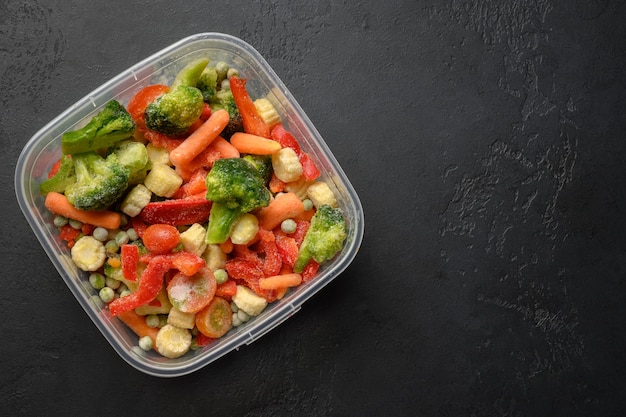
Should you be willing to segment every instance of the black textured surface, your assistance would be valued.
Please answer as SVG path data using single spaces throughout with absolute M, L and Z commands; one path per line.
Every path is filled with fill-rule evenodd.
M 2 225 L 2 289 L 0 293 L 0 416 L 82 415 L 369 416 L 619 416 L 625 407 L 626 256 L 624 171 L 626 7 L 622 1 L 561 0 L 352 2 L 342 1 L 200 2 L 142 1 L 10 0 L 0 3 L 0 133 L 4 146 L 0 154 Z M 78 99 L 129 66 L 187 35 L 211 30 L 244 38 L 264 55 L 318 128 L 361 196 L 367 226 L 361 251 L 347 271 L 304 305 L 298 314 L 259 340 L 190 375 L 166 380 L 141 374 L 121 360 L 82 311 L 37 242 L 17 206 L 13 189 L 15 163 L 22 147 L 37 130 Z

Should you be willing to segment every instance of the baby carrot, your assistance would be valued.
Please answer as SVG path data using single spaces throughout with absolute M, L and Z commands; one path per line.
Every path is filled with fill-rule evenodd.
M 230 143 L 241 153 L 259 155 L 271 155 L 277 152 L 281 149 L 281 144 L 274 140 L 251 134 L 240 132 L 236 132 L 231 136 Z
M 210 145 L 219 153 L 221 158 L 236 158 L 240 157 L 240 152 L 230 143 L 222 137 L 218 136 Z
M 290 274 L 276 275 L 260 279 L 259 284 L 260 288 L 268 290 L 297 286 L 301 284 L 302 280 L 302 276 L 297 273 L 288 273 Z
M 291 192 L 280 194 L 270 202 L 268 206 L 260 209 L 257 215 L 260 227 L 267 230 L 271 230 L 278 226 L 284 220 L 300 216 L 305 210 L 302 202 L 295 193 Z
M 229 121 L 229 113 L 225 110 L 221 109 L 211 114 L 208 120 L 200 126 L 177 147 L 170 152 L 170 161 L 175 165 L 186 165 L 211 144 L 214 139 L 217 138 L 221 131 L 225 128 Z
M 153 328 L 147 325 L 145 317 L 138 315 L 134 310 L 130 310 L 118 314 L 117 317 L 123 322 L 134 332 L 140 337 L 148 336 L 152 339 L 153 343 L 153 347 L 156 351 L 156 337 L 158 333 L 158 328 Z
M 105 210 L 101 211 L 87 211 L 78 209 L 73 206 L 63 194 L 55 192 L 51 192 L 46 195 L 45 202 L 45 207 L 52 212 L 70 219 L 76 220 L 99 227 L 103 227 L 107 229 L 118 229 L 121 223 L 121 216 L 119 213 Z

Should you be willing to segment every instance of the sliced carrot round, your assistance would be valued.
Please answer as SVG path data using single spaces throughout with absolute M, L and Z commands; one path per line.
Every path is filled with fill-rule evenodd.
M 215 338 L 219 338 L 229 331 L 232 326 L 232 311 L 229 303 L 223 298 L 216 296 L 209 304 L 196 314 L 195 322 L 199 332 L 208 337 Z
M 174 307 L 183 312 L 188 313 L 195 313 L 201 310 L 210 303 L 214 296 L 216 291 L 217 283 L 213 273 L 206 267 L 200 269 L 197 273 L 191 276 L 187 276 L 180 272 L 174 275 L 167 287 L 168 298 Z

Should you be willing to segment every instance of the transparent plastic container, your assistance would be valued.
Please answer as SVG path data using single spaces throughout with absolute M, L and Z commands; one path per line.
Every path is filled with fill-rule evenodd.
M 162 377 L 175 377 L 193 372 L 243 345 L 249 345 L 296 313 L 304 302 L 339 275 L 354 259 L 361 243 L 364 230 L 364 216 L 358 196 L 338 163 L 316 129 L 286 87 L 258 52 L 244 41 L 229 35 L 217 33 L 200 33 L 181 40 L 143 60 L 96 89 L 70 107 L 36 133 L 25 146 L 17 162 L 15 177 L 15 189 L 18 202 L 28 222 L 54 266 L 84 310 L 118 354 L 133 367 L 147 374 Z M 143 86 L 156 83 L 170 83 L 177 72 L 187 63 L 201 57 L 208 57 L 213 64 L 223 60 L 240 71 L 241 76 L 248 79 L 247 86 L 252 98 L 267 97 L 280 112 L 284 126 L 299 140 L 301 147 L 309 153 L 322 173 L 322 179 L 328 182 L 335 193 L 340 207 L 344 211 L 348 225 L 348 235 L 343 249 L 332 262 L 325 264 L 313 280 L 290 291 L 280 300 L 271 304 L 258 316 L 246 323 L 233 329 L 223 337 L 200 349 L 192 351 L 177 359 L 168 359 L 152 351 L 144 352 L 138 346 L 138 337 L 119 320 L 111 315 L 103 304 L 97 300 L 97 294 L 88 281 L 88 274 L 78 269 L 71 260 L 69 251 L 52 222 L 53 215 L 44 207 L 44 199 L 39 192 L 39 185 L 61 153 L 61 135 L 66 131 L 80 128 L 112 98 L 126 105 L 133 94 Z

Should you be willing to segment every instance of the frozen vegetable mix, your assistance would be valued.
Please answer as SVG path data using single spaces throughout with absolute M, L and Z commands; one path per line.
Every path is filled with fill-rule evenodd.
M 347 222 L 334 194 L 332 183 L 319 169 L 316 161 L 292 132 L 268 96 L 256 96 L 248 92 L 246 75 L 222 62 L 200 58 L 183 67 L 169 83 L 161 82 L 138 87 L 127 104 L 112 100 L 80 127 L 62 135 L 62 153 L 39 186 L 62 243 L 67 245 L 73 264 L 82 272 L 105 311 L 137 334 L 137 350 L 155 352 L 173 360 L 210 344 L 263 315 L 267 307 L 295 289 L 310 282 L 342 249 L 347 236 Z

